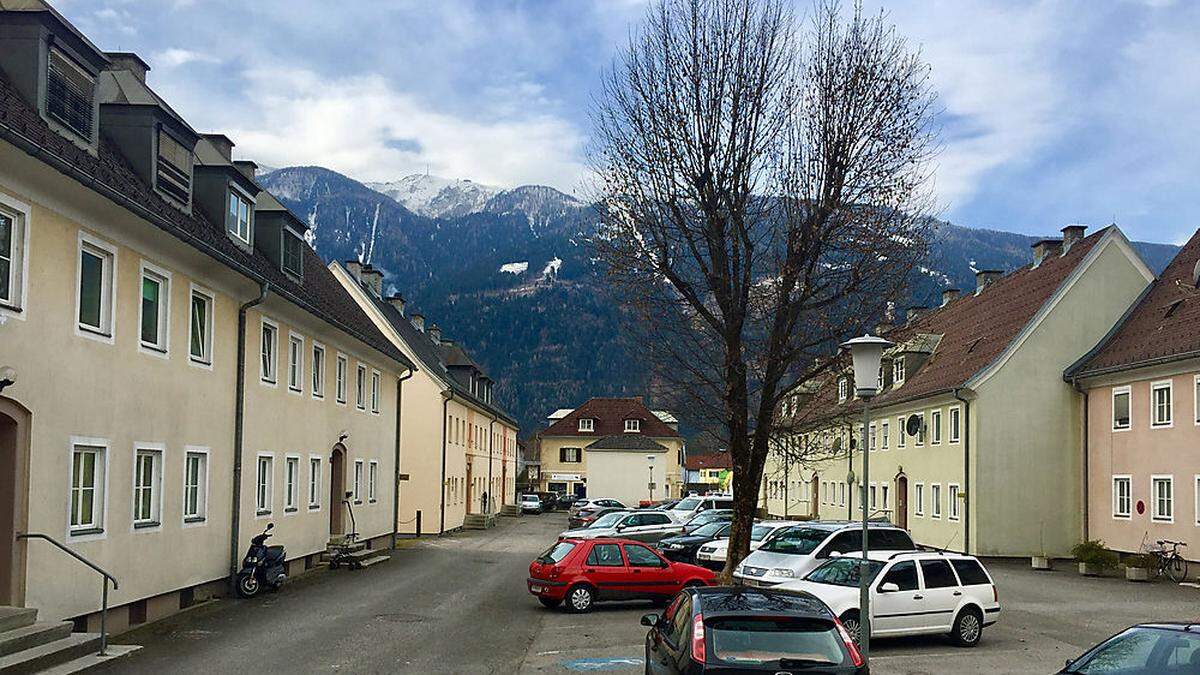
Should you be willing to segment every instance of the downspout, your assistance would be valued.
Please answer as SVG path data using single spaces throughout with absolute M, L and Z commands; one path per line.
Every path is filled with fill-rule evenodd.
M 446 484 L 446 471 L 448 419 L 448 402 L 454 398 L 454 393 L 452 389 L 447 389 L 443 397 L 443 433 L 441 453 L 441 483 L 440 516 L 439 535 L 443 534 L 445 530 Z
M 407 369 L 404 375 L 397 379 L 396 414 L 396 425 L 394 456 L 393 507 L 393 525 L 391 539 L 391 548 L 395 550 L 397 542 L 397 533 L 399 526 L 400 487 L 401 434 L 402 424 L 401 413 L 402 405 L 402 392 L 403 382 L 414 375 L 414 369 Z
M 1079 384 L 1078 376 L 1072 374 L 1071 381 L 1072 387 L 1083 396 L 1082 433 L 1082 490 L 1081 494 L 1082 502 L 1082 541 L 1088 541 L 1090 532 L 1090 503 L 1089 429 L 1089 392 Z
M 970 525 L 971 513 L 970 506 L 972 498 L 970 474 L 970 401 L 961 396 L 962 388 L 954 388 L 953 393 L 954 398 L 963 403 L 962 433 L 963 437 L 963 499 L 962 518 L 964 535 L 963 540 L 963 552 L 971 555 L 970 542 Z
M 494 416 L 489 423 L 489 454 L 488 483 L 486 512 L 489 514 L 493 512 L 492 506 L 494 501 L 493 471 L 492 467 L 494 460 L 494 439 L 493 426 L 497 420 Z
M 249 309 L 265 301 L 270 291 L 270 283 L 262 281 L 259 296 L 241 305 L 238 314 L 237 360 L 233 470 L 230 548 L 230 579 L 235 579 L 238 569 L 240 524 L 241 509 L 240 504 L 244 434 L 246 347 L 246 317 Z

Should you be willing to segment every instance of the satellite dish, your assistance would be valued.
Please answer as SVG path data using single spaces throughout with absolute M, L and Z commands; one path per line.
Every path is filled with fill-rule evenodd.
M 905 429 L 909 436 L 917 436 L 922 429 L 923 423 L 922 417 L 916 414 L 912 414 L 906 419 Z

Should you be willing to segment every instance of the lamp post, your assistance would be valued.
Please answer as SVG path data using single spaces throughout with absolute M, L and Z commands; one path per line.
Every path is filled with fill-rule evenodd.
M 653 504 L 654 482 L 654 476 L 653 472 L 654 468 L 655 455 L 649 454 L 646 457 L 648 461 L 649 475 L 649 480 L 648 484 L 649 490 L 649 501 Z
M 883 351 L 893 344 L 884 338 L 867 334 L 841 344 L 842 349 L 849 351 L 852 359 L 856 394 L 863 402 L 863 421 L 861 450 L 862 462 L 862 475 L 859 482 L 863 487 L 860 498 L 862 517 L 860 579 L 859 645 L 865 663 L 869 663 L 870 638 L 869 551 L 868 526 L 869 514 L 866 487 L 869 483 L 869 450 L 870 400 L 877 394 L 879 385 L 878 378 Z

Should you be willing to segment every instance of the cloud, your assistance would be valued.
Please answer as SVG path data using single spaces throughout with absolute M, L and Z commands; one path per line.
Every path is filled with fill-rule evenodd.
M 152 54 L 151 60 L 153 67 L 163 69 L 175 68 L 191 63 L 219 63 L 220 59 L 211 54 L 180 48 L 169 48 Z

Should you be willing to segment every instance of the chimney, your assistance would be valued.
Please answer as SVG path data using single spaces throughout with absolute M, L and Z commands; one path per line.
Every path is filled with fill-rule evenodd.
M 347 270 L 355 280 L 362 280 L 362 268 L 363 266 L 361 262 L 356 260 L 349 260 L 344 263 Z
M 360 273 L 362 281 L 375 297 L 382 297 L 382 288 L 383 272 L 368 264 L 363 266 Z
M 418 313 L 414 313 L 410 319 L 412 324 L 418 331 L 423 332 L 425 331 L 424 316 Z
M 1063 234 L 1062 243 L 1062 255 L 1066 254 L 1074 243 L 1080 240 L 1084 237 L 1087 227 L 1085 224 L 1069 224 L 1061 230 Z
M 1003 272 L 999 270 L 980 270 L 976 272 L 976 287 L 975 294 L 977 295 L 983 291 L 985 287 L 1003 276 Z
M 925 306 L 911 306 L 906 309 L 906 326 L 911 324 L 924 314 L 927 309 Z
M 427 333 L 430 337 L 433 342 L 441 344 L 441 332 L 439 327 L 435 324 L 431 324 L 427 331 Z
M 255 162 L 248 160 L 237 160 L 233 162 L 236 169 L 249 179 L 253 181 L 255 179 L 258 166 Z
M 950 288 L 942 290 L 942 296 L 941 307 L 945 306 L 959 297 L 961 293 L 960 289 L 956 288 Z
M 894 328 L 893 324 L 886 322 L 879 322 L 874 328 L 874 335 L 882 335 L 886 333 Z
M 384 299 L 399 312 L 401 316 L 404 316 L 405 306 L 405 300 L 400 294 L 394 294 Z
M 209 142 L 225 160 L 232 161 L 232 150 L 234 143 L 224 134 L 201 134 L 201 137 Z
M 1032 244 L 1033 254 L 1033 267 L 1037 267 L 1048 257 L 1059 254 L 1063 244 L 1062 239 L 1043 239 Z
M 110 60 L 110 64 L 107 69 L 111 71 L 129 71 L 136 79 L 144 84 L 146 81 L 146 73 L 151 69 L 149 65 L 137 55 L 131 52 L 108 52 L 105 54 Z

